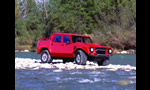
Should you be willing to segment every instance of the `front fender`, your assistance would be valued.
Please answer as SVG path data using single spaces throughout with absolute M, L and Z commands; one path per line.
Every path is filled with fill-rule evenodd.
M 74 50 L 73 54 L 75 58 L 75 55 L 78 50 L 82 50 L 87 56 L 89 52 L 89 51 L 88 47 L 84 47 L 78 46 L 79 47 L 75 46 L 73 47 L 75 47 Z

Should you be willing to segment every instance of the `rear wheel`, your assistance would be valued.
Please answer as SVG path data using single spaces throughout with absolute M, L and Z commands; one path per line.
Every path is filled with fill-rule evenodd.
M 109 64 L 109 59 L 105 59 L 101 61 L 97 61 L 97 63 L 99 66 L 103 65 L 101 66 L 105 66 Z
M 78 50 L 75 57 L 75 63 L 81 65 L 86 65 L 87 57 L 87 56 L 82 50 Z
M 41 62 L 44 63 L 52 63 L 52 59 L 50 54 L 48 50 L 43 50 L 41 54 Z

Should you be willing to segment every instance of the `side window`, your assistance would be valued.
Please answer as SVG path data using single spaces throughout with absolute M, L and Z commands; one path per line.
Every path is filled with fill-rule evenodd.
M 70 43 L 70 37 L 68 36 L 63 36 L 63 43 Z
M 53 40 L 53 42 L 61 42 L 61 36 L 60 35 L 56 35 Z

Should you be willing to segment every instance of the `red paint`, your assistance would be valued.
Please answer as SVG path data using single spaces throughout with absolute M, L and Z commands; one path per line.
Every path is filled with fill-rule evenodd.
M 68 57 L 73 58 L 75 57 L 74 54 L 76 51 L 76 50 L 80 49 L 84 51 L 87 55 L 94 56 L 98 55 L 97 54 L 95 48 L 104 48 L 106 49 L 105 53 L 106 52 L 105 54 L 108 56 L 112 56 L 112 53 L 108 53 L 108 49 L 111 49 L 112 51 L 112 48 L 106 46 L 102 46 L 94 43 L 93 42 L 91 38 L 91 37 L 83 35 L 72 34 L 64 33 L 56 33 L 52 34 L 49 38 L 42 38 L 38 41 L 37 46 L 37 53 L 40 54 L 42 50 L 43 49 L 47 49 L 52 57 Z M 72 36 L 76 36 L 89 38 L 92 42 L 92 43 L 77 42 L 73 43 Z M 63 41 L 65 35 L 68 39 L 69 36 L 70 42 L 68 43 L 64 43 Z M 54 40 L 56 37 L 57 35 L 58 37 L 61 36 L 61 38 L 60 42 L 55 42 Z M 94 51 L 92 52 L 90 52 L 90 47 L 93 47 Z

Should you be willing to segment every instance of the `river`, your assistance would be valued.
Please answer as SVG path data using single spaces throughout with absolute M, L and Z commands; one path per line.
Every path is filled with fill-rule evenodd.
M 39 55 L 34 52 L 27 52 L 29 53 L 21 52 L 16 52 L 15 55 L 15 90 L 42 90 L 136 90 L 136 54 L 131 54 L 126 55 L 116 54 L 111 57 L 110 58 L 110 64 L 107 66 L 96 66 L 96 62 L 92 62 L 88 65 L 83 66 L 72 64 L 74 63 L 62 64 L 60 59 L 58 62 L 60 63 L 48 64 L 44 64 L 40 63 L 40 55 Z M 60 65 L 68 66 L 67 69 L 62 67 L 63 68 L 59 68 Z M 71 66 L 75 65 L 75 68 L 69 69 L 68 70 L 69 65 Z M 55 66 L 56 68 L 53 67 Z M 93 67 L 91 68 L 88 67 Z

